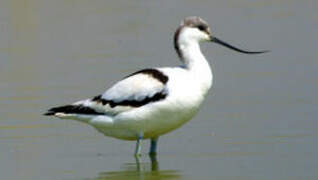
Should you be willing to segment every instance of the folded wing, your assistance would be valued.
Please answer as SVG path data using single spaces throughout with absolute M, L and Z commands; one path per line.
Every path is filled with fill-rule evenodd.
M 71 105 L 62 106 L 53 108 L 48 111 L 45 115 L 55 115 L 56 113 L 75 114 L 94 114 L 98 115 L 102 114 L 109 115 L 114 115 L 155 102 L 165 99 L 168 94 L 166 86 L 169 78 L 158 69 L 145 69 L 134 73 L 128 76 L 114 85 L 104 93 L 93 98 L 77 102 Z

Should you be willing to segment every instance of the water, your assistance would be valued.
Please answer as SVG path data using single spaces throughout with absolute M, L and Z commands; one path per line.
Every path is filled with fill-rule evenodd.
M 318 22 L 317 1 L 311 0 L 298 1 L 294 0 L 258 0 L 190 1 L 186 0 L 152 1 L 119 1 L 25 0 L 1 0 L 0 5 L 0 138 L 0 169 L 1 179 L 79 179 L 83 180 L 118 179 L 274 179 L 286 180 L 295 179 L 317 179 L 318 156 L 317 134 L 318 84 L 317 37 Z M 240 47 L 251 50 L 259 50 L 270 49 L 271 53 L 260 55 L 242 55 L 214 44 L 203 44 L 202 49 L 213 67 L 215 80 L 213 87 L 197 116 L 182 128 L 160 138 L 158 160 L 152 160 L 145 154 L 137 163 L 132 154 L 136 143 L 121 141 L 104 137 L 92 128 L 74 121 L 64 121 L 40 115 L 50 107 L 64 104 L 99 94 L 112 84 L 126 75 L 142 68 L 156 66 L 171 66 L 179 63 L 173 49 L 172 36 L 180 20 L 189 15 L 199 15 L 209 22 L 215 36 Z M 143 149 L 144 154 L 148 149 L 149 142 L 144 142 Z

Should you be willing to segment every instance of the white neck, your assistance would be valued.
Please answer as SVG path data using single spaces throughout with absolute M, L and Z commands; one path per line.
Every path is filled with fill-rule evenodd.
M 209 66 L 206 59 L 202 53 L 199 45 L 197 42 L 183 42 L 179 44 L 179 45 L 182 56 L 182 60 L 184 63 L 186 68 L 192 71 L 193 70 L 199 70 L 200 67 L 197 66 Z
M 185 68 L 189 70 L 195 77 L 198 82 L 203 86 L 202 88 L 206 89 L 206 91 L 211 87 L 213 78 L 212 71 L 206 59 L 202 53 L 200 49 L 199 43 L 198 41 L 182 38 L 180 38 L 178 43 L 182 59 L 183 63 L 184 61 Z

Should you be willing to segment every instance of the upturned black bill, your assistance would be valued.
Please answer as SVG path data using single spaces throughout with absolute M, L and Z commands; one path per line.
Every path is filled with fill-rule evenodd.
M 257 54 L 269 52 L 268 50 L 262 51 L 248 51 L 242 50 L 231 45 L 215 37 L 212 37 L 211 40 L 213 42 L 229 48 L 238 52 L 248 54 Z

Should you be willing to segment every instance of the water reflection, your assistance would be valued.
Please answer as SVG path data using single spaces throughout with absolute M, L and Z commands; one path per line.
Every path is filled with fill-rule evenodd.
M 117 180 L 126 179 L 136 179 L 140 180 L 147 179 L 181 179 L 180 171 L 176 170 L 160 170 L 159 167 L 159 163 L 156 155 L 149 155 L 150 164 L 149 162 L 144 162 L 142 157 L 137 157 L 135 158 L 136 162 L 134 163 L 126 163 L 117 171 L 112 171 L 102 172 L 97 175 L 99 176 L 90 180 L 100 180 L 119 179 Z

